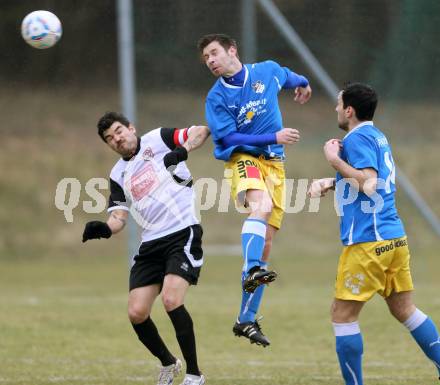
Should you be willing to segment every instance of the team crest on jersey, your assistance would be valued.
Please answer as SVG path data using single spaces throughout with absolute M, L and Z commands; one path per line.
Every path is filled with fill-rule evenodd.
M 265 87 L 264 83 L 260 80 L 255 81 L 257 82 L 252 83 L 252 87 L 255 93 L 263 93 L 265 88 Z
M 147 147 L 143 153 L 142 156 L 143 160 L 147 161 L 153 158 L 154 158 L 154 153 L 151 147 Z

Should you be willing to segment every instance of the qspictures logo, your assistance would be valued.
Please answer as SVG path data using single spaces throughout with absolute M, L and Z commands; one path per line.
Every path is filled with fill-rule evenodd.
M 57 185 L 54 199 L 56 208 L 62 211 L 67 222 L 72 223 L 74 219 L 74 210 L 82 208 L 83 213 L 94 214 L 105 212 L 107 207 L 107 199 L 110 193 L 108 180 L 104 178 L 92 178 L 83 185 L 78 178 L 63 178 Z M 230 203 L 234 199 L 231 195 L 231 179 L 234 173 L 232 169 L 225 169 L 224 178 L 219 181 L 211 177 L 201 178 L 194 180 L 193 189 L 195 193 L 194 207 L 196 215 L 200 220 L 202 211 L 214 210 L 220 213 L 230 212 L 232 206 L 238 213 L 248 213 L 248 209 Z M 314 180 L 305 178 L 295 179 L 289 178 L 284 180 L 285 190 L 283 199 L 284 213 L 289 214 L 294 214 L 306 211 L 310 213 L 319 213 L 321 197 L 310 198 L 306 193 Z M 344 216 L 343 208 L 356 200 L 359 194 L 359 187 L 353 179 L 340 179 L 335 187 L 343 191 L 348 184 L 353 192 L 346 197 L 342 197 L 337 194 L 333 194 L 333 206 L 338 216 Z M 361 205 L 361 210 L 367 214 L 378 213 L 383 207 L 382 197 L 376 192 L 376 197 L 365 198 L 365 205 Z M 240 172 L 248 178 L 252 178 L 254 168 L 258 170 L 253 163 L 244 161 L 241 165 Z M 174 199 L 163 199 L 163 204 L 170 208 L 178 207 Z M 405 240 L 398 240 L 392 246 L 388 244 L 388 249 L 407 245 Z M 276 183 L 272 180 L 265 180 L 269 193 Z M 376 250 L 379 254 L 387 251 L 387 247 Z M 81 201 L 80 197 L 83 192 L 89 197 Z M 130 212 L 135 211 L 131 205 Z M 138 223 L 141 227 L 143 223 Z

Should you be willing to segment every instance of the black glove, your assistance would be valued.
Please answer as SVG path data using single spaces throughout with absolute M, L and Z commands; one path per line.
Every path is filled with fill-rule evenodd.
M 110 238 L 112 234 L 112 232 L 110 228 L 107 223 L 99 221 L 92 221 L 87 223 L 84 230 L 83 235 L 82 241 L 83 243 L 90 239 Z
M 166 169 L 173 172 L 173 168 L 169 169 L 170 166 L 176 166 L 181 162 L 187 160 L 188 156 L 188 153 L 185 147 L 176 147 L 174 150 L 166 154 L 163 159 L 164 164 Z

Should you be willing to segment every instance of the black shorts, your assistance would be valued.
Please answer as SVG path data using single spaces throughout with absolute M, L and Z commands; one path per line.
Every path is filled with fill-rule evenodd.
M 179 231 L 154 240 L 142 243 L 139 249 L 139 253 L 134 258 L 134 264 L 130 271 L 129 288 L 131 290 L 135 288 L 142 287 L 154 284 L 162 284 L 166 274 L 175 274 L 183 278 L 191 284 L 196 286 L 203 261 L 202 240 L 203 231 L 201 226 L 196 224 Z

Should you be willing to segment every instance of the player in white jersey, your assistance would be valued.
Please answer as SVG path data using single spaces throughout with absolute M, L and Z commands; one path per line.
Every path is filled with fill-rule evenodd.
M 92 239 L 107 238 L 121 231 L 125 226 L 129 211 L 142 229 L 142 242 L 137 255 L 133 257 L 129 283 L 128 312 L 129 319 L 139 339 L 150 352 L 162 362 L 157 385 L 170 385 L 183 365 L 167 348 L 150 316 L 151 310 L 156 297 L 162 292 L 162 301 L 175 329 L 177 339 L 186 363 L 186 375 L 182 385 L 204 385 L 205 379 L 198 368 L 193 322 L 184 305 L 184 298 L 189 286 L 197 283 L 203 261 L 202 240 L 202 229 L 195 215 L 191 174 L 184 162 L 188 156 L 188 152 L 201 146 L 210 133 L 206 126 L 193 126 L 185 129 L 167 128 L 154 129 L 141 137 L 137 137 L 135 127 L 121 114 L 109 111 L 98 121 L 98 133 L 110 148 L 122 156 L 110 172 L 109 218 L 107 222 L 91 221 L 86 224 L 83 235 L 83 242 Z

